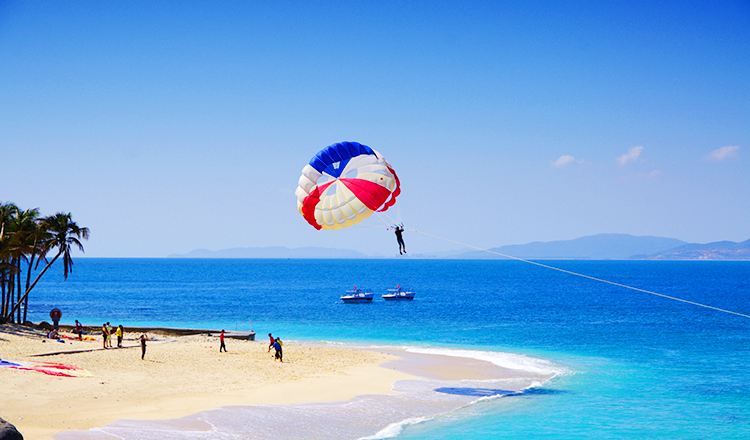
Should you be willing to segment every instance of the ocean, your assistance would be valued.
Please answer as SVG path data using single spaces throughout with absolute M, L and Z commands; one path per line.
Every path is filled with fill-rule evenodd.
M 285 438 L 277 431 L 249 433 L 252 420 L 261 425 L 278 420 L 304 420 L 310 413 L 315 421 L 337 427 L 330 438 L 460 439 L 493 438 L 613 438 L 750 439 L 750 383 L 747 372 L 750 359 L 750 319 L 570 275 L 518 261 L 502 260 L 415 260 L 411 259 L 335 260 L 189 259 L 109 259 L 77 258 L 70 278 L 63 282 L 61 267 L 46 275 L 31 295 L 29 320 L 48 320 L 50 308 L 61 308 L 63 324 L 79 320 L 86 325 L 158 326 L 256 331 L 260 338 L 270 332 L 285 339 L 363 346 L 394 346 L 414 351 L 485 359 L 500 365 L 553 374 L 553 379 L 533 384 L 521 393 L 503 393 L 504 383 L 461 383 L 461 389 L 474 389 L 478 393 L 454 392 L 457 384 L 397 384 L 407 402 L 373 401 L 282 407 L 231 408 L 198 416 L 212 427 L 206 431 L 168 434 L 162 423 L 158 435 L 139 424 L 123 424 L 116 430 L 120 438 Z M 750 261 L 543 261 L 555 267 L 744 314 L 750 314 Z M 373 304 L 341 304 L 338 297 L 355 286 L 378 292 Z M 384 302 L 379 295 L 394 286 L 413 287 L 417 293 L 414 301 Z M 350 410 L 368 423 L 337 425 Z M 328 438 L 301 428 L 301 438 Z M 420 414 L 408 412 L 418 401 L 424 402 Z

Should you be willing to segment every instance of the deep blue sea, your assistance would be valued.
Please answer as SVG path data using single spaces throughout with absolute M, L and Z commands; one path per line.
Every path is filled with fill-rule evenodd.
M 512 353 L 551 362 L 563 373 L 520 395 L 485 400 L 403 426 L 389 433 L 399 439 L 556 438 L 750 439 L 750 319 L 590 280 L 512 260 L 353 260 L 77 259 L 69 280 L 63 282 L 61 270 L 46 275 L 31 295 L 29 320 L 49 320 L 48 311 L 55 306 L 63 311 L 62 323 L 73 323 L 75 318 L 88 325 L 114 324 L 249 330 L 293 340 L 338 342 L 492 354 Z M 545 264 L 631 286 L 750 315 L 750 262 L 584 261 L 544 261 Z M 372 289 L 378 293 L 373 304 L 341 304 L 338 297 L 353 286 Z M 416 289 L 416 298 L 409 302 L 384 302 L 378 296 L 398 284 Z

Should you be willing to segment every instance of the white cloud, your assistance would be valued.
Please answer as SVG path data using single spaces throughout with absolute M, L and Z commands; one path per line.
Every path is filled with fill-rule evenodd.
M 704 160 L 709 161 L 717 162 L 729 159 L 738 157 L 739 146 L 725 146 L 711 152 L 709 155 L 704 158 Z
M 627 153 L 620 156 L 617 159 L 621 166 L 624 166 L 631 162 L 636 162 L 640 155 L 643 150 L 643 146 L 637 146 L 629 149 Z
M 550 164 L 557 168 L 562 168 L 570 165 L 574 163 L 580 166 L 591 165 L 583 159 L 576 159 L 572 156 L 568 155 L 563 155 L 555 161 Z
M 633 174 L 625 176 L 620 176 L 617 180 L 624 181 L 650 181 L 657 180 L 662 174 L 661 170 L 657 169 L 649 173 L 641 173 Z
M 564 155 L 562 156 L 552 163 L 554 167 L 560 168 L 575 162 L 575 158 L 572 156 L 568 155 Z

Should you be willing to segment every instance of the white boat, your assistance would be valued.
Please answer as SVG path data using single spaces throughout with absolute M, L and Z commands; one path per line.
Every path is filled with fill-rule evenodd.
M 374 293 L 370 290 L 359 289 L 355 287 L 354 290 L 346 291 L 346 295 L 339 297 L 345 303 L 367 303 L 372 302 L 374 297 Z
M 413 289 L 407 288 L 402 288 L 399 286 L 395 289 L 388 289 L 388 293 L 382 295 L 383 299 L 387 301 L 396 300 L 413 300 L 415 293 Z

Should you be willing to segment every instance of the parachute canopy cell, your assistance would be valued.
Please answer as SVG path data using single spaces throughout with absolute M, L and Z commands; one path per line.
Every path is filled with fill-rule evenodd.
M 341 142 L 329 146 L 317 153 L 303 169 L 295 195 L 298 200 L 298 210 L 311 225 L 317 229 L 336 229 L 345 228 L 357 224 L 377 211 L 385 211 L 394 204 L 400 192 L 400 182 L 394 170 L 381 154 L 367 146 L 356 142 Z

